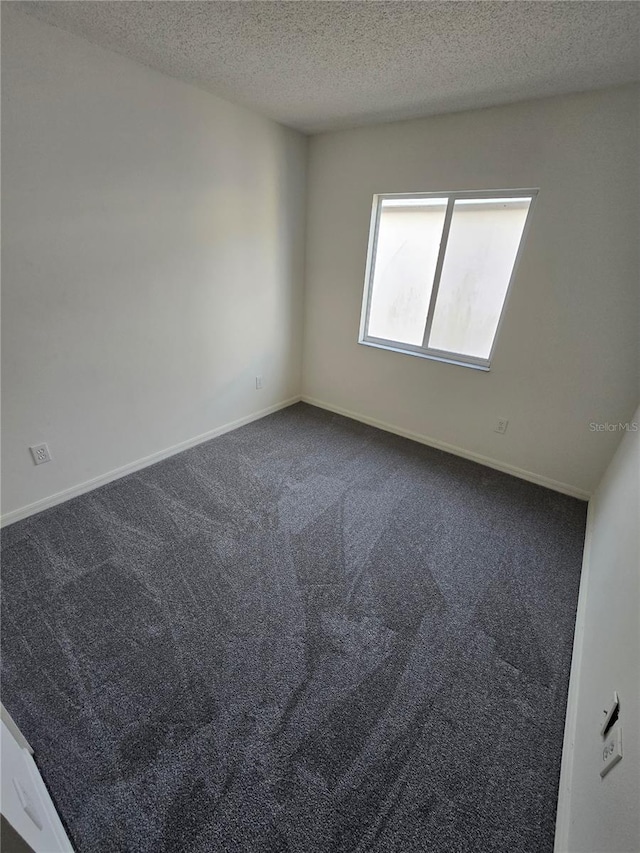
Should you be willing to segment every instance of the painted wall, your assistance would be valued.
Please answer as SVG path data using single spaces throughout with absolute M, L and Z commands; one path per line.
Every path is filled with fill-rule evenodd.
M 619 434 L 592 432 L 589 423 L 628 421 L 638 401 L 638 316 L 640 296 L 638 262 L 638 88 L 628 87 L 320 135 L 310 140 L 303 394 L 335 408 L 345 410 L 528 472 L 584 497 L 595 488 L 618 443 Z M 373 193 L 536 187 L 540 189 L 526 246 L 510 296 L 491 371 L 487 373 L 357 345 L 372 199 Z M 506 435 L 493 432 L 498 417 L 510 421 Z
M 640 538 L 638 526 L 640 515 L 640 431 L 626 433 L 590 504 L 567 716 L 559 801 L 556 853 L 636 853 L 640 848 L 640 774 L 640 691 L 638 661 L 640 645 Z M 598 732 L 604 719 L 603 711 L 611 706 L 614 689 L 618 692 L 620 703 L 619 725 L 622 729 L 623 758 L 603 780 L 599 775 L 603 742 Z M 639 407 L 632 420 L 640 426 Z
M 300 392 L 302 284 L 307 141 L 304 137 L 231 104 L 24 15 L 5 3 L 2 9 L 3 418 L 2 425 L 3 508 L 4 514 L 292 397 Z M 27 446 L 44 441 L 49 442 L 55 462 L 35 468 Z M 255 391 L 255 374 L 264 375 L 264 390 Z

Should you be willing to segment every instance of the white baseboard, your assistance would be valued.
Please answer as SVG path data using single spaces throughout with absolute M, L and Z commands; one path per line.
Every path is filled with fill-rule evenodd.
M 562 493 L 585 500 L 589 500 L 589 493 L 570 485 L 498 461 L 430 437 L 408 431 L 396 426 L 305 395 L 297 395 L 252 414 L 220 426 L 202 434 L 113 470 L 87 481 L 7 513 L 0 517 L 0 528 L 13 523 L 87 492 L 225 433 L 301 401 L 376 427 L 381 429 L 471 460 Z
M 557 808 L 554 853 L 568 853 L 570 821 L 570 811 L 574 756 L 581 668 L 582 664 L 586 610 L 589 587 L 591 545 L 595 512 L 594 499 L 590 499 L 588 506 L 582 566 L 577 606 L 570 675 L 567 700 Z
M 21 749 L 25 749 L 32 756 L 34 751 L 3 704 L 0 703 L 0 719 L 7 728 Z
M 409 431 L 402 428 L 320 400 L 303 394 L 302 401 L 314 406 L 339 414 L 383 430 L 473 461 L 564 494 L 584 500 L 589 500 L 590 493 L 571 485 L 560 482 L 524 469 L 519 468 L 424 435 Z
M 85 493 L 190 448 L 292 405 L 300 401 L 301 397 L 297 395 L 244 417 L 217 427 L 209 431 L 147 456 L 52 495 L 2 515 L 0 519 L 0 528 L 8 525 Z

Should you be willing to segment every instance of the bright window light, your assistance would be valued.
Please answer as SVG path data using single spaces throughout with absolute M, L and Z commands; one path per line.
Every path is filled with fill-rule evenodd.
M 374 201 L 360 339 L 362 343 L 485 369 L 489 368 L 510 284 L 513 279 L 536 189 L 474 193 L 450 193 L 401 196 L 375 196 Z

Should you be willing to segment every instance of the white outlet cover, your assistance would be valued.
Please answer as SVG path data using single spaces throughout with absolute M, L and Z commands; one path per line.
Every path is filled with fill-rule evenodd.
M 504 418 L 499 418 L 496 422 L 495 432 L 502 434 L 506 432 L 509 423 L 508 419 Z
M 35 465 L 43 464 L 52 460 L 52 459 L 47 443 L 42 443 L 42 444 L 31 446 L 29 449 L 33 458 Z
M 600 776 L 604 778 L 610 771 L 622 758 L 622 727 L 613 727 L 610 731 L 602 747 Z

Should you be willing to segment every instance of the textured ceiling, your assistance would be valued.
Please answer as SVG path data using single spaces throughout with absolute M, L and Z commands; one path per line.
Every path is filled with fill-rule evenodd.
M 68 30 L 147 65 L 242 104 L 305 132 L 441 113 L 618 84 L 640 77 L 640 2 L 467 2 L 463 0 L 444 2 L 241 2 L 103 1 L 21 2 L 13 4 L 35 17 Z

